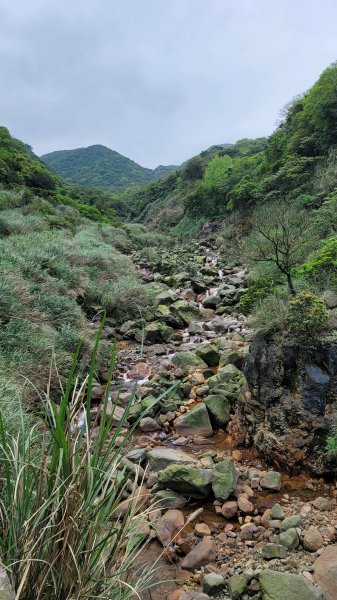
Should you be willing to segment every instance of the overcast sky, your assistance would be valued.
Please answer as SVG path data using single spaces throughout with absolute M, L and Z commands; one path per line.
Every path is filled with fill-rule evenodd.
M 12 134 L 30 144 L 37 154 L 100 143 L 116 150 L 145 166 L 154 167 L 159 164 L 178 164 L 213 144 L 234 141 L 240 138 L 268 135 L 275 127 L 281 108 L 293 97 L 309 88 L 324 68 L 337 59 L 337 0 L 0 0 L 0 123 L 8 127 Z

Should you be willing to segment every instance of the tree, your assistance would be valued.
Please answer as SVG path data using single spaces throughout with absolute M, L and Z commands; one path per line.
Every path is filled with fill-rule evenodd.
M 206 190 L 213 193 L 217 193 L 224 196 L 228 190 L 228 186 L 229 176 L 233 167 L 233 159 L 227 155 L 223 156 L 217 156 L 209 162 L 206 168 L 203 181 L 203 185 Z
M 290 293 L 295 296 L 296 292 L 293 281 L 293 269 L 304 261 L 312 241 L 312 232 L 309 228 L 309 218 L 306 212 L 284 202 L 277 206 L 265 205 L 256 212 L 253 221 L 253 228 L 247 246 L 247 250 L 250 260 L 257 262 L 268 262 L 274 264 L 277 268 L 286 278 Z

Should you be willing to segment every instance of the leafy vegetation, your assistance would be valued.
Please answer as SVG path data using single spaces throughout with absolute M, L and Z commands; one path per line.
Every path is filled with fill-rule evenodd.
M 6 413 L 0 410 L 0 443 L 3 485 L 1 504 L 0 546 L 2 561 L 7 569 L 18 600 L 68 600 L 87 597 L 103 597 L 115 600 L 126 600 L 149 588 L 155 565 L 147 566 L 139 559 L 139 549 L 144 539 L 140 529 L 145 516 L 150 510 L 147 497 L 137 485 L 136 478 L 131 490 L 128 470 L 123 460 L 127 443 L 138 422 L 129 429 L 121 444 L 116 441 L 127 421 L 128 413 L 133 401 L 132 395 L 117 427 L 112 431 L 111 427 L 114 417 L 115 405 L 109 410 L 109 390 L 114 368 L 116 349 L 114 345 L 104 403 L 94 422 L 91 422 L 91 391 L 96 366 L 99 337 L 105 324 L 103 319 L 91 360 L 89 373 L 83 381 L 76 377 L 78 350 L 75 356 L 60 404 L 56 404 L 48 393 L 41 399 L 44 404 L 43 419 L 35 425 L 27 424 L 23 418 L 17 432 L 13 433 L 8 429 Z
M 114 191 L 121 190 L 134 185 L 141 185 L 164 176 L 176 168 L 173 166 L 160 166 L 153 170 L 145 168 L 115 151 L 101 145 L 94 145 L 86 148 L 80 148 L 72 150 L 62 150 L 49 153 L 42 156 L 41 159 L 55 171 L 60 176 L 69 181 L 83 185 L 94 186 L 102 189 Z

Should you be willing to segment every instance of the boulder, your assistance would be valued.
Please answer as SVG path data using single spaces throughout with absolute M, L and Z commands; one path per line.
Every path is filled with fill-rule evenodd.
M 160 305 L 170 305 L 178 300 L 178 296 L 173 290 L 169 289 L 167 289 L 156 296 L 157 300 Z
M 214 309 L 221 303 L 221 299 L 220 295 L 214 294 L 215 295 L 207 296 L 202 302 L 202 304 L 204 308 L 207 308 Z
M 302 527 L 303 523 L 302 518 L 298 515 L 294 515 L 287 517 L 281 522 L 280 527 L 280 531 L 285 531 L 291 528 L 295 528 Z
M 287 551 L 284 545 L 273 543 L 267 543 L 262 549 L 262 557 L 266 560 L 278 559 L 282 559 L 286 558 L 287 554 Z
M 196 435 L 204 437 L 212 437 L 213 431 L 206 405 L 204 403 L 200 403 L 188 412 L 181 415 L 174 421 L 174 426 L 177 433 L 183 436 L 192 435 Z
M 218 427 L 222 427 L 226 425 L 230 419 L 230 403 L 228 399 L 224 396 L 218 394 L 214 394 L 207 397 L 204 402 L 208 410 L 211 421 L 214 425 Z
M 203 360 L 208 366 L 213 367 L 218 365 L 220 358 L 220 354 L 216 348 L 212 344 L 206 343 L 197 346 L 196 351 L 197 356 Z
M 213 472 L 212 487 L 215 498 L 224 501 L 226 501 L 230 495 L 234 493 L 236 488 L 237 483 L 238 475 L 235 468 L 234 461 L 230 459 L 227 459 L 216 464 Z
M 222 368 L 214 375 L 208 379 L 208 384 L 211 389 L 220 386 L 222 386 L 227 383 L 235 383 L 238 387 L 242 386 L 245 382 L 245 378 L 242 372 L 238 368 L 231 364 L 227 364 L 226 366 Z
M 246 591 L 248 586 L 249 578 L 246 574 L 235 574 L 228 579 L 228 589 L 230 596 L 231 600 L 239 600 Z
M 147 458 L 150 472 L 160 472 L 168 466 L 174 464 L 187 464 L 194 465 L 196 461 L 195 461 L 194 457 L 180 449 L 176 449 L 161 447 L 157 447 L 159 448 L 154 448 L 147 452 Z
M 172 362 L 174 366 L 179 367 L 183 369 L 189 369 L 198 367 L 201 368 L 206 368 L 207 366 L 205 362 L 200 358 L 196 354 L 194 351 L 182 351 L 174 354 L 172 358 Z
M 171 304 L 171 310 L 173 314 L 183 321 L 185 325 L 189 325 L 193 321 L 200 319 L 200 313 L 198 308 L 190 304 L 186 301 L 182 300 L 179 300 Z
M 337 600 L 337 545 L 332 545 L 327 547 L 318 559 L 314 562 L 314 579 L 317 584 L 320 585 L 323 590 L 326 594 L 327 600 Z
M 204 577 L 202 583 L 202 587 L 204 592 L 211 596 L 216 595 L 222 592 L 226 586 L 226 582 L 224 577 L 217 573 L 207 573 Z
M 197 499 L 207 499 L 210 495 L 212 487 L 212 470 L 208 469 L 200 469 L 187 465 L 171 465 L 159 473 L 159 480 L 162 485 L 176 492 L 185 496 L 190 496 Z
M 202 324 L 200 324 L 196 322 L 191 322 L 188 327 L 188 333 L 191 335 L 200 335 L 202 334 L 204 330 Z
M 209 537 L 204 537 L 201 542 L 200 542 L 186 555 L 181 564 L 182 569 L 184 569 L 192 571 L 201 567 L 215 560 L 216 558 L 216 545 L 214 541 Z
M 278 472 L 274 471 L 270 471 L 261 479 L 260 484 L 262 488 L 272 490 L 279 491 L 281 488 L 281 474 Z
M 305 577 L 298 575 L 266 569 L 259 573 L 259 582 L 261 587 L 263 600 L 284 600 L 288 599 L 305 600 L 322 600 L 326 599 L 322 590 L 313 586 Z
M 279 538 L 279 543 L 289 550 L 293 550 L 297 548 L 299 544 L 299 537 L 296 528 L 290 528 L 285 531 L 280 533 Z

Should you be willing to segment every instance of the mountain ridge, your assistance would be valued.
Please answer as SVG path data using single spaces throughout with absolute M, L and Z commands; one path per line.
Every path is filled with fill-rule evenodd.
M 69 181 L 79 184 L 97 187 L 111 191 L 121 191 L 129 187 L 148 183 L 166 175 L 179 168 L 174 165 L 160 165 L 153 169 L 143 167 L 131 159 L 101 144 L 95 144 L 90 146 L 66 150 L 57 150 L 43 155 L 39 157 L 60 176 Z

